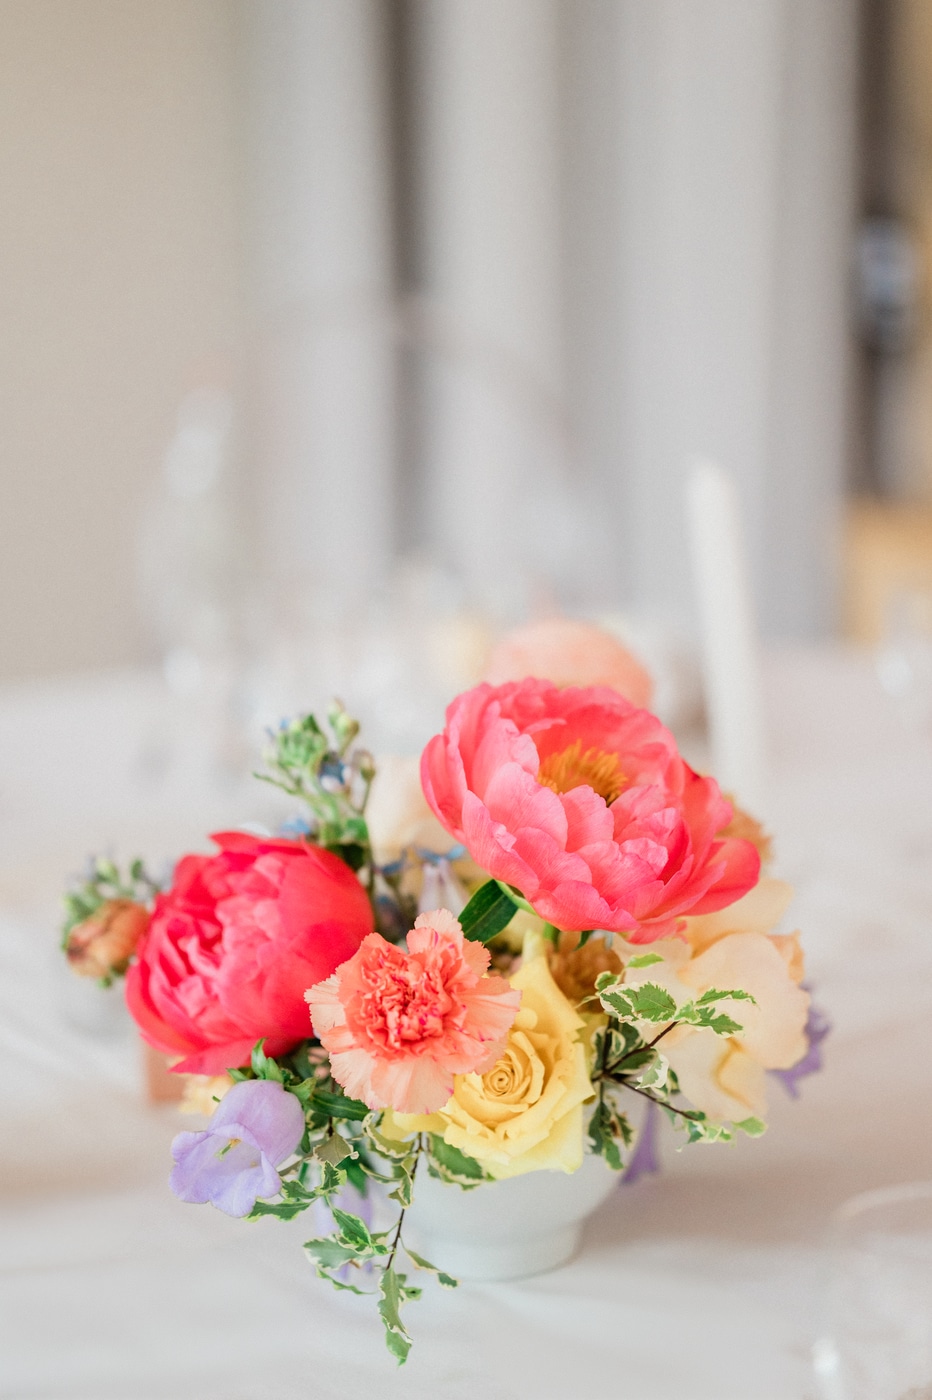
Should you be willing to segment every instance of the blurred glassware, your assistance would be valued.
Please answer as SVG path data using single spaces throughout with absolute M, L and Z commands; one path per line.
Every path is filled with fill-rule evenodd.
M 149 754 L 150 766 L 166 765 L 187 731 L 197 730 L 200 748 L 216 771 L 234 767 L 239 758 L 238 693 L 242 669 L 242 627 L 249 563 L 245 532 L 239 527 L 230 478 L 234 420 L 233 398 L 226 389 L 203 386 L 187 394 L 180 404 L 175 431 L 142 512 L 137 537 L 137 584 L 140 607 L 161 651 L 164 679 L 176 703 L 172 738 Z
M 827 1328 L 814 1349 L 814 1364 L 823 1400 L 932 1400 L 932 1182 L 921 1182 L 876 1190 L 851 1198 L 836 1213 L 833 1224 L 833 1270 L 827 1297 Z
M 906 723 L 932 737 L 932 590 L 920 588 L 901 588 L 892 593 L 885 612 L 884 634 L 876 655 L 876 666 L 881 685 L 895 700 Z

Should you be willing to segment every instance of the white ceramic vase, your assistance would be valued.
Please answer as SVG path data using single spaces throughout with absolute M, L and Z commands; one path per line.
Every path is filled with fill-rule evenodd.
M 489 1281 L 519 1278 L 543 1272 L 567 1262 L 578 1249 L 584 1221 L 616 1189 L 620 1178 L 606 1167 L 601 1157 L 586 1156 L 579 1170 L 571 1174 L 555 1171 L 539 1171 L 465 1190 L 419 1174 L 405 1229 L 414 1247 L 438 1267 L 461 1279 Z

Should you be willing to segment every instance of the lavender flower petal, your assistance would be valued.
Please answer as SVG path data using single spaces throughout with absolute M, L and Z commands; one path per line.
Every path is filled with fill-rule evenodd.
M 304 1113 L 299 1100 L 274 1081 L 260 1080 L 247 1081 L 234 1085 L 223 1098 L 211 1120 L 211 1128 L 243 1127 L 253 1135 L 257 1144 L 268 1159 L 277 1166 L 295 1151 L 304 1130 Z
M 209 1202 L 229 1215 L 241 1217 L 249 1214 L 259 1196 L 273 1195 L 281 1188 L 279 1175 L 257 1147 L 250 1143 L 207 1132 L 179 1134 L 172 1145 L 175 1164 L 170 1177 L 170 1188 L 182 1200 L 198 1204 Z
M 304 1130 L 304 1113 L 298 1100 L 273 1081 L 241 1081 L 226 1094 L 205 1131 L 180 1133 L 171 1145 L 175 1164 L 170 1177 L 170 1188 L 182 1200 L 195 1203 L 211 1203 L 229 1215 L 245 1216 L 253 1209 L 257 1198 L 275 1195 L 282 1185 L 276 1168 L 296 1150 Z
M 799 1080 L 820 1071 L 823 1067 L 823 1059 L 822 1044 L 831 1033 L 832 1025 L 826 1014 L 811 1001 L 804 1031 L 807 1041 L 807 1050 L 804 1056 L 794 1065 L 788 1069 L 771 1070 L 771 1074 L 782 1082 L 785 1089 L 792 1098 L 800 1097 Z
M 622 1184 L 631 1185 L 644 1175 L 659 1173 L 660 1169 L 658 1142 L 659 1112 L 654 1102 L 648 1102 L 645 1114 L 635 1149 L 622 1176 Z

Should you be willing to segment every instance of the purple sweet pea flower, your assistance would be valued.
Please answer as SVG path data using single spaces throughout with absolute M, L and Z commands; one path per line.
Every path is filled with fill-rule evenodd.
M 645 1114 L 634 1152 L 629 1160 L 622 1177 L 622 1185 L 631 1185 L 645 1175 L 658 1173 L 660 1169 L 658 1142 L 659 1111 L 655 1102 L 648 1102 Z
M 180 1132 L 171 1144 L 175 1165 L 170 1176 L 170 1188 L 181 1200 L 192 1203 L 210 1203 L 231 1216 L 244 1217 L 250 1213 L 259 1197 L 270 1197 L 279 1191 L 281 1183 L 277 1168 L 296 1150 L 305 1129 L 304 1112 L 298 1099 L 273 1081 L 249 1080 L 236 1083 L 221 1101 L 205 1132 Z
M 804 1032 L 807 1042 L 807 1054 L 789 1069 L 769 1071 L 773 1076 L 781 1081 L 788 1094 L 793 1098 L 800 1097 L 799 1080 L 820 1071 L 823 1067 L 822 1044 L 830 1034 L 832 1026 L 826 1014 L 810 1000 L 809 1012 Z

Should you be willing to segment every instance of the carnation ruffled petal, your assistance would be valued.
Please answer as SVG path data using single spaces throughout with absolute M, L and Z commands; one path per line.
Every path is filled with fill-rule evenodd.
M 315 1029 L 330 1057 L 333 1076 L 350 1094 L 374 1109 L 390 1107 L 402 1113 L 431 1113 L 450 1098 L 454 1073 L 467 1073 L 487 1061 L 492 1050 L 501 1045 L 520 1005 L 520 995 L 500 978 L 483 976 L 490 960 L 487 950 L 465 942 L 459 922 L 448 910 L 419 915 L 405 951 L 372 933 L 331 978 L 306 992 Z

